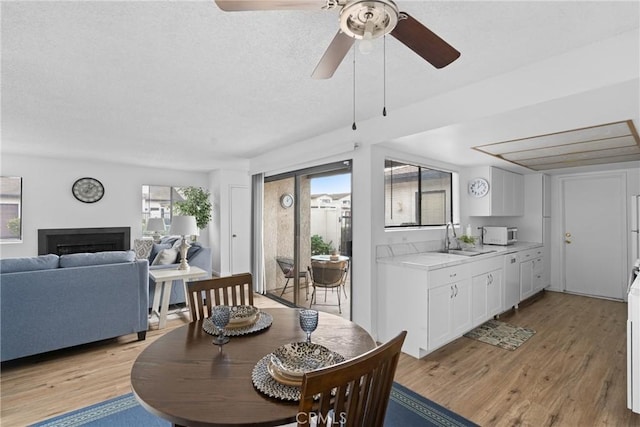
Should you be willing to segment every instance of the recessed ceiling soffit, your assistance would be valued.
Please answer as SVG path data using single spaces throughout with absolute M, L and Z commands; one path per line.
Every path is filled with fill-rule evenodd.
M 640 160 L 640 139 L 632 120 L 623 121 L 525 138 L 472 147 L 479 151 L 524 167 L 537 171 L 589 165 L 615 163 Z

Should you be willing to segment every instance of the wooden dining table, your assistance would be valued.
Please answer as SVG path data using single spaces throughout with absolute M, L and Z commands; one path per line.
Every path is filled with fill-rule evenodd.
M 220 349 L 212 343 L 213 336 L 203 330 L 203 319 L 193 322 L 170 331 L 148 346 L 135 360 L 131 373 L 131 382 L 133 393 L 140 404 L 148 411 L 177 425 L 188 426 L 273 426 L 296 421 L 298 402 L 284 401 L 266 396 L 256 389 L 252 382 L 252 372 L 258 361 L 282 345 L 306 340 L 306 334 L 300 329 L 297 308 L 268 308 L 263 310 L 274 318 L 269 328 L 251 334 L 231 337 L 230 342 Z M 313 343 L 322 345 L 348 359 L 362 354 L 376 347 L 376 343 L 366 330 L 354 323 L 335 315 L 320 312 L 318 327 L 311 337 Z

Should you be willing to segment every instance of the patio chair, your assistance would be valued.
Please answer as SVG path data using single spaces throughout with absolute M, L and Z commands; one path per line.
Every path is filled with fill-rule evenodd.
M 286 290 L 290 279 L 294 278 L 296 273 L 296 268 L 295 270 L 293 259 L 284 257 L 277 257 L 276 260 L 277 263 L 283 273 L 286 279 L 285 285 L 282 291 L 280 296 L 282 297 Z M 308 283 L 306 271 L 298 271 L 298 277 L 305 280 L 305 284 L 307 285 L 306 299 L 308 299 Z
M 320 261 L 312 260 L 311 265 L 308 269 L 310 275 L 310 279 L 313 289 L 311 297 L 311 301 L 309 307 L 313 305 L 322 305 L 317 303 L 317 288 L 325 288 L 325 302 L 326 304 L 327 292 L 328 289 L 337 289 L 337 293 L 339 313 L 341 314 L 341 294 L 340 289 L 343 285 L 346 277 L 347 261 Z

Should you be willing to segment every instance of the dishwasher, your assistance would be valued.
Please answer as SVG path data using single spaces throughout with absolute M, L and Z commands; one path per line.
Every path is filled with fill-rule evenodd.
M 520 268 L 519 257 L 517 253 L 505 255 L 504 262 L 504 292 L 503 309 L 508 310 L 512 307 L 518 308 L 518 304 L 520 300 Z

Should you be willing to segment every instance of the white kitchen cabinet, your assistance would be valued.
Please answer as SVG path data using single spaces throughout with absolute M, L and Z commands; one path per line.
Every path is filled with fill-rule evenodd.
M 429 303 L 428 308 L 429 313 L 428 318 L 428 346 L 429 352 L 460 336 L 471 328 L 471 280 L 467 278 L 435 287 L 430 287 L 428 294 Z
M 453 296 L 453 290 L 452 285 L 445 285 L 428 290 L 428 298 L 429 302 L 428 307 L 429 312 L 428 319 L 428 348 L 430 351 L 435 349 L 446 343 L 449 339 L 451 332 L 450 318 L 451 318 L 451 300 Z
M 428 339 L 428 347 L 429 351 L 433 350 L 461 335 L 471 327 L 471 285 L 468 263 L 455 266 L 432 270 L 428 274 Z
M 477 275 L 472 277 L 471 290 L 472 288 L 472 327 L 479 325 L 487 319 L 488 295 L 488 291 L 489 273 Z
M 520 263 L 520 300 L 524 300 L 533 294 L 533 260 L 529 260 Z
M 374 328 L 377 341 L 386 342 L 402 330 L 408 331 L 402 351 L 416 358 L 420 358 L 461 336 L 468 331 L 536 292 L 544 286 L 541 280 L 543 273 L 543 247 L 506 254 L 496 254 L 492 256 L 471 257 L 453 265 L 450 256 L 442 254 L 426 254 L 423 262 L 418 254 L 410 259 L 378 261 L 376 302 L 378 311 Z M 515 293 L 513 302 L 507 295 L 505 281 L 513 285 Z M 434 257 L 442 256 L 442 266 L 434 262 Z M 505 306 L 507 300 L 511 303 Z
M 537 248 L 521 252 L 520 258 L 521 261 L 520 266 L 520 299 L 524 300 L 545 287 L 543 280 L 543 270 L 544 266 L 543 259 L 543 248 Z
M 544 278 L 544 263 L 542 257 L 538 257 L 531 262 L 533 263 L 532 270 L 532 276 L 533 292 L 535 293 L 541 291 L 546 285 Z
M 471 169 L 469 172 L 471 179 L 479 177 L 485 178 L 489 183 L 489 191 L 486 196 L 480 197 L 470 196 L 467 191 L 469 216 L 522 216 L 524 213 L 524 178 L 522 175 L 503 170 L 498 168 L 486 166 Z
M 502 257 L 495 257 L 486 260 L 473 262 L 470 266 L 470 271 L 472 276 L 471 283 L 472 301 L 471 299 L 472 315 L 472 327 L 478 326 L 487 320 L 503 311 L 503 290 L 502 279 L 503 261 Z
M 502 216 L 520 216 L 524 215 L 524 178 L 522 175 L 510 172 L 506 172 L 503 176 L 504 185 L 503 206 Z
M 427 270 L 408 268 L 398 265 L 378 263 L 378 308 L 377 339 L 382 342 L 386 342 L 397 335 L 402 330 L 408 331 L 402 350 L 406 353 L 418 358 L 424 356 L 425 352 L 420 353 L 420 349 L 427 349 L 427 307 L 428 303 L 427 294 Z
M 490 318 L 499 314 L 503 311 L 502 299 L 503 292 L 502 269 L 497 269 L 489 273 L 489 282 L 487 286 L 487 316 Z

